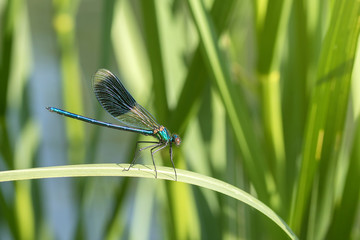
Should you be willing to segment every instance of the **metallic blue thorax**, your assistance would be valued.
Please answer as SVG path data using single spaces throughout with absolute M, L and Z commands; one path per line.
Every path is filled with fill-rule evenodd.
M 160 141 L 166 142 L 170 141 L 171 137 L 167 129 L 164 127 L 162 131 L 157 132 L 157 137 L 158 137 Z

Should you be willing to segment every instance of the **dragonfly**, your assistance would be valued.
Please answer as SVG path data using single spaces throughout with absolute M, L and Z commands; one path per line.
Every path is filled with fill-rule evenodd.
M 171 134 L 167 128 L 159 124 L 153 116 L 146 109 L 136 102 L 136 101 L 116 76 L 108 70 L 104 69 L 99 69 L 95 74 L 93 78 L 93 89 L 96 97 L 102 107 L 113 117 L 121 123 L 119 124 L 114 124 L 97 120 L 73 113 L 54 107 L 47 107 L 47 110 L 61 115 L 89 123 L 114 129 L 132 132 L 154 137 L 158 141 L 138 141 L 136 144 L 136 149 L 140 143 L 152 144 L 141 148 L 135 152 L 134 158 L 128 168 L 123 170 L 128 170 L 134 166 L 138 153 L 149 148 L 151 155 L 155 173 L 155 178 L 157 178 L 157 172 L 154 158 L 154 154 L 169 146 L 170 159 L 174 170 L 175 177 L 175 181 L 177 181 L 177 175 L 173 159 L 173 145 L 178 146 L 181 144 L 181 138 L 176 134 Z

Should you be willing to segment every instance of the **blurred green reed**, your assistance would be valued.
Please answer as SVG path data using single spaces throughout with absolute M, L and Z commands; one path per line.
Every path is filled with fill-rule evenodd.
M 47 33 L 55 42 L 59 54 L 54 57 L 61 76 L 62 109 L 91 116 L 86 109 L 93 108 L 97 119 L 107 118 L 98 104 L 88 104 L 91 81 L 82 75 L 90 76 L 99 68 L 108 68 L 117 73 L 138 102 L 150 110 L 162 124 L 183 137 L 183 145 L 174 152 L 176 167 L 186 169 L 220 179 L 247 191 L 269 206 L 288 223 L 300 239 L 359 239 L 360 235 L 358 224 L 360 188 L 360 159 L 357 146 L 359 141 L 359 63 L 357 51 L 359 30 L 360 2 L 351 0 L 317 1 L 238 1 L 232 0 L 196 1 L 145 1 L 109 0 L 101 2 L 98 12 L 84 16 L 96 18 L 97 26 L 86 26 L 88 19 L 82 19 L 81 11 L 94 11 L 93 2 L 54 0 L 45 15 L 50 15 L 52 31 Z M 287 239 L 277 226 L 249 207 L 219 194 L 181 183 L 162 181 L 135 180 L 130 178 L 109 181 L 108 185 L 97 178 L 72 179 L 73 206 L 76 225 L 68 235 L 78 239 L 160 239 Z M 33 48 L 34 30 L 30 20 L 38 13 L 33 1 L 3 0 L 0 4 L 0 170 L 39 167 L 39 151 L 42 147 L 39 118 L 29 104 L 33 96 L 43 94 L 30 89 L 29 79 L 36 70 L 32 61 L 37 53 Z M 37 239 L 60 238 L 55 234 L 60 227 L 47 222 L 44 204 L 46 194 L 37 181 L 21 181 L 0 186 L 0 238 L 8 236 L 13 239 Z M 120 161 L 131 162 L 138 137 L 128 137 L 129 150 L 101 155 L 101 149 L 110 144 L 99 139 L 108 132 L 70 119 L 64 119 L 66 131 L 64 136 L 69 164 Z M 88 39 L 82 38 L 80 25 L 97 33 L 98 45 L 85 48 Z M 94 216 L 91 207 L 107 206 L 99 227 L 91 227 L 97 221 L 87 216 Z M 168 152 L 157 155 L 157 164 L 169 166 Z M 95 205 L 89 205 L 96 195 L 100 195 Z M 94 50 L 81 58 L 81 52 Z M 106 190 L 108 198 L 100 198 Z

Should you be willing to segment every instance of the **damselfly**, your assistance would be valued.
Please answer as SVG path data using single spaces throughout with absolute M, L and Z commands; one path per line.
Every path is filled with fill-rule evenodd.
M 97 99 L 102 106 L 107 112 L 122 124 L 119 125 L 100 121 L 72 113 L 58 108 L 52 107 L 47 108 L 50 112 L 54 112 L 61 115 L 94 124 L 111 128 L 138 133 L 154 137 L 158 141 L 138 141 L 137 144 L 142 143 L 151 143 L 152 145 L 141 148 L 136 152 L 133 160 L 127 170 L 129 170 L 135 163 L 137 153 L 150 148 L 151 155 L 155 173 L 155 178 L 157 178 L 157 172 L 154 158 L 154 154 L 168 146 L 169 146 L 170 159 L 175 173 L 175 180 L 177 180 L 177 175 L 173 160 L 173 154 L 172 145 L 180 146 L 181 140 L 179 136 L 175 134 L 171 134 L 165 127 L 157 123 L 155 119 L 148 111 L 135 101 L 135 100 L 116 76 L 109 71 L 104 69 L 100 69 L 95 74 L 93 80 L 93 89 Z

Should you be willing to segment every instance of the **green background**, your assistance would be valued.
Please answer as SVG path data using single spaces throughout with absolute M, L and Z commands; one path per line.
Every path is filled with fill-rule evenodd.
M 91 78 L 98 68 L 107 68 L 118 76 L 135 99 L 155 116 L 158 122 L 182 137 L 182 145 L 174 150 L 175 166 L 222 180 L 250 193 L 272 209 L 285 220 L 300 239 L 360 239 L 359 212 L 360 181 L 359 76 L 360 65 L 357 48 L 360 25 L 360 2 L 351 0 L 315 1 L 311 0 L 205 1 L 191 0 L 185 1 L 71 0 L 0 0 L 0 171 L 16 169 L 73 164 L 110 163 L 131 163 L 136 141 L 150 138 L 102 128 L 49 113 L 45 108 L 52 106 L 101 120 L 116 123 L 98 104 L 92 91 Z M 143 178 L 91 177 L 85 178 L 48 179 L 0 183 L 0 239 L 288 239 L 281 229 L 260 213 L 242 203 L 221 194 L 183 183 Z M 171 166 L 167 150 L 156 156 L 157 166 Z M 150 153 L 143 153 L 137 163 L 151 164 Z

